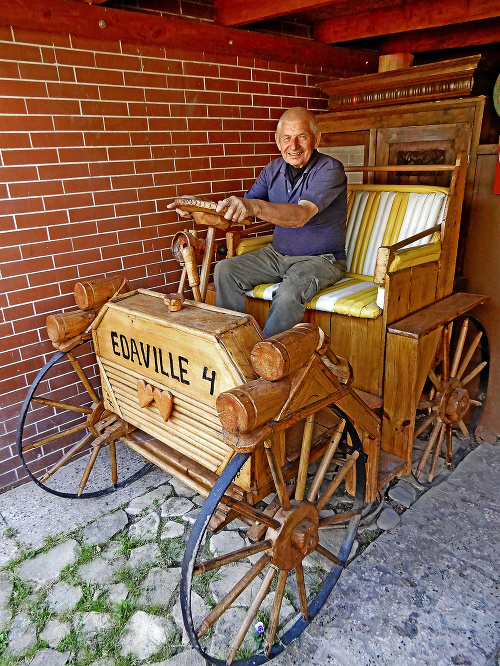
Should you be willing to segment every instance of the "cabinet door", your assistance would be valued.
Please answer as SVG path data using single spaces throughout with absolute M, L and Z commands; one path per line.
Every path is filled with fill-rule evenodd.
M 448 164 L 454 163 L 458 152 L 464 150 L 469 152 L 472 129 L 471 123 L 452 123 L 421 126 L 393 127 L 384 128 L 377 130 L 376 145 L 376 163 L 382 165 L 413 165 Z M 419 184 L 426 185 L 449 186 L 451 176 L 449 172 L 423 173 L 414 172 L 406 173 L 391 173 L 377 174 L 377 183 Z

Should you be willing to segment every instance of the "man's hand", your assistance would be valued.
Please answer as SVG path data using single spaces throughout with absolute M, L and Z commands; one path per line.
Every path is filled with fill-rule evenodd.
M 234 196 L 232 196 L 218 202 L 216 211 L 220 213 L 226 206 L 228 209 L 224 215 L 224 218 L 238 224 L 243 224 L 245 219 L 246 218 L 255 216 L 256 214 L 255 208 L 253 200 L 241 198 Z

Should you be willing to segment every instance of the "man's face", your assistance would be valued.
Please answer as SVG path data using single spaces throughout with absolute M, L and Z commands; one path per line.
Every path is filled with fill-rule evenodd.
M 315 135 L 311 130 L 308 120 L 304 119 L 295 119 L 297 120 L 283 121 L 280 128 L 279 134 L 276 134 L 276 142 L 282 156 L 285 161 L 295 167 L 300 168 L 306 165 L 310 159 L 314 150 L 319 144 L 321 133 Z

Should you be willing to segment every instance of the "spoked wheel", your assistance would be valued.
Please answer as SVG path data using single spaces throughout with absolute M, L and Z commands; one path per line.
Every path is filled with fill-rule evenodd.
M 150 469 L 153 465 L 144 463 L 144 459 L 118 441 L 130 431 L 130 426 L 113 413 L 105 410 L 96 385 L 99 381 L 96 360 L 89 341 L 67 352 L 57 352 L 41 370 L 31 386 L 22 407 L 17 430 L 17 449 L 25 468 L 32 479 L 46 491 L 64 497 L 97 497 L 111 492 L 132 482 Z
M 251 454 L 236 454 L 213 487 L 192 530 L 185 554 L 181 579 L 181 603 L 185 626 L 193 645 L 207 661 L 219 665 L 235 663 L 241 666 L 264 663 L 279 653 L 306 628 L 326 601 L 350 555 L 364 505 L 365 483 L 365 456 L 355 429 L 344 415 L 336 416 L 336 425 L 324 428 L 318 438 L 310 435 L 318 430 L 319 413 L 305 420 L 302 442 L 296 460 L 278 465 L 276 445 L 269 440 L 264 445 L 272 476 L 265 501 L 254 506 L 231 498 L 227 491 Z M 212 536 L 208 530 L 210 520 L 220 502 L 229 506 L 239 516 L 238 531 L 231 530 Z
M 434 482 L 439 457 L 444 454 L 447 469 L 451 468 L 453 463 L 452 440 L 454 429 L 460 430 L 469 445 L 481 415 L 487 390 L 489 367 L 489 346 L 484 328 L 476 318 L 469 316 L 458 318 L 444 328 L 433 366 L 429 371 L 424 393 L 419 403 L 415 428 L 415 439 L 429 432 L 428 440 L 417 466 L 415 474 L 418 481 L 427 465 L 428 483 Z

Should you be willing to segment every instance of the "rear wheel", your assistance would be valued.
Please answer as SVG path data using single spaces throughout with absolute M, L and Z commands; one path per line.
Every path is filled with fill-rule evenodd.
M 312 430 L 318 430 L 318 418 L 314 415 L 305 421 L 299 457 L 280 466 L 276 444 L 269 440 L 264 445 L 272 476 L 268 496 L 254 506 L 231 497 L 230 486 L 251 454 L 236 454 L 218 480 L 205 502 L 188 541 L 181 575 L 181 603 L 185 626 L 193 646 L 212 664 L 260 664 L 277 655 L 306 628 L 321 608 L 337 581 L 350 556 L 364 505 L 365 483 L 365 457 L 355 429 L 344 415 L 335 416 L 336 425 L 325 427 L 315 439 L 311 438 Z M 239 515 L 237 528 L 212 536 L 207 528 L 220 502 Z
M 144 459 L 119 442 L 121 438 L 130 432 L 130 426 L 113 413 L 105 409 L 98 390 L 99 376 L 95 356 L 89 341 L 67 352 L 57 352 L 41 370 L 30 388 L 22 407 L 17 430 L 17 450 L 26 470 L 35 483 L 50 493 L 64 497 L 97 497 L 111 492 L 132 482 L 150 469 L 153 465 L 144 463 Z

